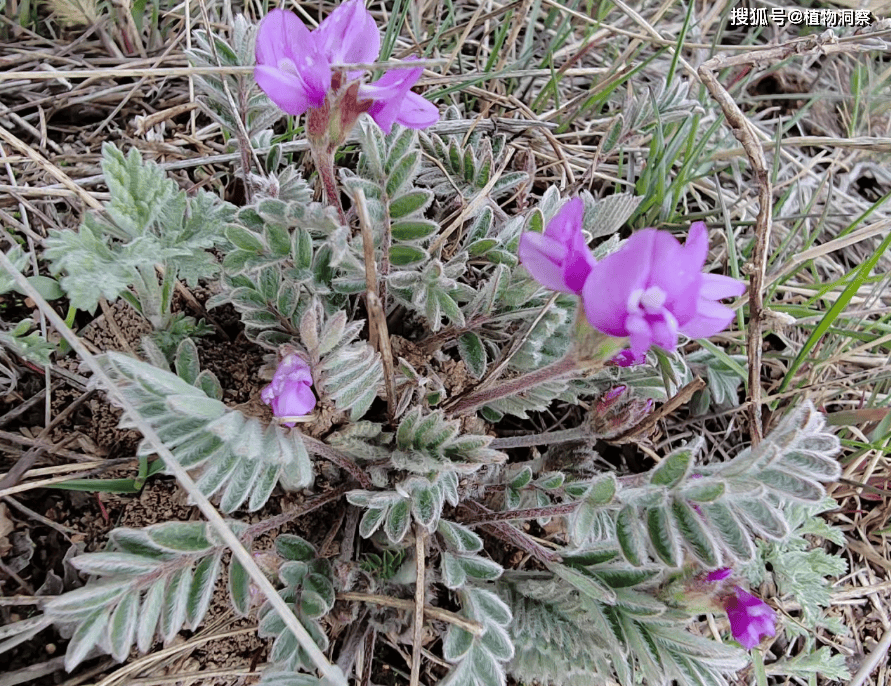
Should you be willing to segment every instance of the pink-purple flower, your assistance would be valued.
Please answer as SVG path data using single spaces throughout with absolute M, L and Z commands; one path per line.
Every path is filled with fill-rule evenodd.
M 342 105 L 356 115 L 366 110 L 388 134 L 394 122 L 410 128 L 424 128 L 436 122 L 440 116 L 436 107 L 410 90 L 422 73 L 422 68 L 390 70 L 374 83 L 361 84 L 362 71 L 339 72 L 331 67 L 338 65 L 374 62 L 379 56 L 381 40 L 380 32 L 361 0 L 347 0 L 324 19 L 316 30 L 310 31 L 293 12 L 277 9 L 270 11 L 261 22 L 257 36 L 255 77 L 259 85 L 282 110 L 293 115 L 300 115 L 309 110 L 322 108 L 346 94 L 356 101 Z M 358 90 L 348 88 L 353 83 L 358 83 Z
M 765 603 L 760 599 L 739 587 L 733 584 L 732 589 L 722 589 L 718 594 L 718 598 L 727 613 L 731 627 L 731 632 L 735 640 L 748 650 L 758 645 L 763 638 L 775 636 L 776 630 L 775 624 L 776 618 L 775 612 Z M 725 568 L 710 572 L 705 578 L 706 582 L 717 583 L 725 581 L 731 574 L 731 569 Z
M 704 222 L 693 223 L 684 246 L 669 233 L 649 228 L 634 233 L 619 250 L 598 262 L 587 246 L 582 233 L 583 202 L 578 197 L 566 202 L 542 233 L 526 232 L 520 237 L 519 259 L 539 283 L 553 290 L 580 295 L 588 323 L 599 332 L 628 341 L 628 348 L 612 358 L 611 362 L 622 367 L 645 363 L 647 350 L 654 345 L 669 351 L 676 350 L 680 333 L 692 338 L 709 337 L 726 328 L 733 318 L 733 311 L 718 301 L 740 295 L 746 290 L 743 283 L 727 276 L 702 273 L 708 251 L 708 233 Z
M 581 198 L 574 198 L 566 202 L 546 226 L 543 234 L 532 232 L 525 232 L 519 240 L 519 260 L 539 283 L 553 290 L 581 295 L 585 283 L 596 263 L 582 233 L 582 222 L 584 207 Z
M 262 389 L 261 396 L 262 401 L 271 407 L 274 415 L 280 418 L 300 417 L 309 414 L 315 406 L 316 398 L 311 388 L 312 384 L 312 376 L 309 366 L 297 353 L 291 352 L 284 356 L 279 364 L 269 385 Z M 282 421 L 283 425 L 291 427 L 295 426 L 296 421 Z
M 717 301 L 724 298 L 741 295 L 745 289 L 744 284 L 730 277 L 701 273 L 708 253 L 708 234 L 704 222 L 696 222 L 691 227 L 687 241 L 683 246 L 669 233 L 652 229 L 644 229 L 633 234 L 621 249 L 600 261 L 585 281 L 582 297 L 587 319 L 595 329 L 612 336 L 628 338 L 632 355 L 641 355 L 654 344 L 666 350 L 675 350 L 680 333 L 696 339 L 708 337 L 724 329 L 732 320 L 734 312 Z
M 646 364 L 646 353 L 635 355 L 629 348 L 621 352 L 610 360 L 611 363 L 620 367 L 628 367 Z
M 768 605 L 758 598 L 737 586 L 733 594 L 724 597 L 724 607 L 730 621 L 732 636 L 744 647 L 749 650 L 759 644 L 762 638 L 775 636 L 775 613 Z

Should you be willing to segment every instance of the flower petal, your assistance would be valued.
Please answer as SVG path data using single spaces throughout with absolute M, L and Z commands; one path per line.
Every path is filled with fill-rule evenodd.
M 291 115 L 300 115 L 316 103 L 310 99 L 305 85 L 299 77 L 269 66 L 257 65 L 254 71 L 255 79 L 260 87 L 279 108 Z
M 611 363 L 621 367 L 628 367 L 640 365 L 646 363 L 646 354 L 636 355 L 629 349 L 625 349 L 610 360 Z
M 274 9 L 269 12 L 260 23 L 257 35 L 255 52 L 257 64 L 277 68 L 282 59 L 289 59 L 293 61 L 295 56 L 294 49 L 309 44 L 311 40 L 309 31 L 300 19 L 292 12 L 279 9 Z
M 568 243 L 574 240 L 578 236 L 584 241 L 581 231 L 583 219 L 584 207 L 583 201 L 578 197 L 574 197 L 565 203 L 545 227 L 544 235 L 564 243 Z
M 771 637 L 775 635 L 775 613 L 766 603 L 736 586 L 734 595 L 728 597 L 725 601 L 725 607 L 731 626 L 731 631 L 735 639 L 748 650 L 752 649 L 765 637 Z
M 582 230 L 583 202 L 578 198 L 574 198 L 565 203 L 546 226 L 543 234 L 532 232 L 525 232 L 521 237 L 519 254 L 521 261 L 538 281 L 547 287 L 562 292 L 580 294 L 596 261 L 586 243 Z
M 408 91 L 405 95 L 401 108 L 396 118 L 396 122 L 405 127 L 415 129 L 422 129 L 433 125 L 439 120 L 440 116 L 438 107 L 418 94 Z
M 720 568 L 709 573 L 706 577 L 706 582 L 716 582 L 721 581 L 727 578 L 733 571 L 729 568 Z
M 697 264 L 698 255 L 688 251 L 670 234 L 659 231 L 657 242 L 654 246 L 654 255 L 651 279 L 652 284 L 657 285 L 666 293 L 665 308 L 673 313 L 679 322 L 687 321 L 694 315 L 701 276 L 702 261 Z
M 650 326 L 644 317 L 637 314 L 627 316 L 625 326 L 629 340 L 629 348 L 634 356 L 644 355 L 653 343 L 653 334 Z
M 608 256 L 593 266 L 582 290 L 583 302 L 587 319 L 595 329 L 612 336 L 626 336 L 630 333 L 626 326 L 629 298 L 634 291 L 643 289 L 649 276 L 654 244 L 657 232 L 652 229 L 644 229 L 632 235 L 620 250 Z M 632 344 L 631 349 L 637 355 L 644 353 L 646 349 Z M 639 326 L 637 341 L 642 340 Z
M 311 389 L 312 375 L 308 364 L 296 352 L 291 352 L 280 361 L 272 380 L 261 392 L 261 398 L 266 404 L 271 406 L 273 413 L 276 417 L 293 417 L 306 415 L 315 407 L 316 399 Z M 287 426 L 294 426 L 294 422 L 282 422 Z
M 364 6 L 361 0 L 349 0 L 339 6 L 323 20 L 316 31 L 321 52 L 334 64 L 369 63 L 376 61 L 380 51 L 380 32 L 371 15 Z M 348 78 L 352 80 L 359 77 L 350 74 Z
M 520 238 L 518 254 L 521 263 L 539 283 L 549 289 L 564 292 L 569 292 L 564 281 L 563 272 L 563 265 L 568 251 L 564 246 L 546 236 L 533 232 L 524 232 Z
M 697 311 L 695 317 L 679 327 L 680 332 L 691 338 L 707 338 L 716 334 L 725 329 L 733 319 L 734 313 L 731 309 L 712 300 L 700 299 L 697 305 Z
M 703 274 L 699 296 L 711 300 L 718 300 L 731 297 L 737 297 L 743 294 L 746 289 L 745 283 L 733 278 L 727 276 L 714 274 Z
M 318 49 L 318 40 L 315 34 L 311 33 L 294 13 L 281 10 L 272 10 L 261 22 L 256 41 L 256 61 L 255 76 L 260 86 L 278 106 L 290 114 L 301 114 L 309 107 L 321 107 L 331 84 L 331 71 L 329 62 Z M 280 76 L 274 76 L 273 71 L 279 72 Z
M 423 71 L 422 67 L 411 69 L 391 69 L 375 82 L 366 85 L 360 86 L 358 96 L 360 100 L 373 100 L 373 104 L 368 108 L 368 113 L 385 132 L 389 133 L 400 114 L 406 96 Z

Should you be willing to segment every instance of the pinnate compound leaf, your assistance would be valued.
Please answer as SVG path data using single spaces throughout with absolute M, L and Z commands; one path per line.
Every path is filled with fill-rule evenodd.
M 371 507 L 364 512 L 360 522 L 359 529 L 360 536 L 364 538 L 369 538 L 380 526 L 384 520 L 388 512 L 388 507 Z
M 392 543 L 398 543 L 403 539 L 408 530 L 411 523 L 410 508 L 409 500 L 403 499 L 393 504 L 388 511 L 384 524 L 384 530 L 387 536 Z
M 664 507 L 652 507 L 646 511 L 646 523 L 650 542 L 657 555 L 663 562 L 671 567 L 678 567 L 681 563 L 681 553 L 677 535 L 667 511 Z
M 619 544 L 625 559 L 635 566 L 641 565 L 646 559 L 646 550 L 640 523 L 640 515 L 637 509 L 630 505 L 625 505 L 616 516 L 616 533 Z
M 781 497 L 806 503 L 818 503 L 825 497 L 825 489 L 819 484 L 796 474 L 776 469 L 764 469 L 758 474 L 757 479 L 773 491 L 781 495 Z
M 675 526 L 681 537 L 686 548 L 692 552 L 702 563 L 707 568 L 717 568 L 721 562 L 721 554 L 719 549 L 705 527 L 701 518 L 688 503 L 676 498 L 671 505 L 671 511 Z
M 748 533 L 729 507 L 723 503 L 719 502 L 699 506 L 704 513 L 714 533 L 716 532 L 725 549 L 740 561 L 745 562 L 751 560 L 755 553 L 755 547 Z
M 473 643 L 474 638 L 473 634 L 454 624 L 450 624 L 447 631 L 443 644 L 443 657 L 446 661 L 454 663 L 464 657 L 470 649 Z
M 266 427 L 258 418 L 245 417 L 174 374 L 112 351 L 101 357 L 100 362 L 130 402 L 134 404 L 179 461 L 188 469 L 204 468 L 197 482 L 200 490 L 208 497 L 223 488 L 221 505 L 224 512 L 233 512 L 247 501 L 249 509 L 256 510 L 264 505 L 277 481 L 282 480 L 283 486 L 297 488 L 307 486 L 313 478 L 309 457 L 298 432 L 289 432 L 274 423 Z M 149 454 L 152 447 L 145 443 L 138 450 Z M 125 416 L 121 423 L 122 428 L 133 426 Z
M 672 488 L 683 480 L 690 468 L 694 455 L 699 449 L 702 441 L 696 441 L 693 445 L 678 449 L 667 455 L 651 473 L 650 484 Z
M 447 545 L 457 553 L 475 553 L 481 550 L 483 546 L 483 541 L 477 534 L 467 527 L 446 520 L 440 519 L 438 523 L 437 531 L 443 538 Z
M 137 632 L 137 646 L 140 652 L 145 653 L 151 648 L 163 606 L 165 586 L 162 582 L 155 582 L 144 595 L 139 617 Z
M 73 563 L 77 568 L 100 577 L 81 588 L 53 598 L 45 606 L 46 617 L 58 623 L 73 624 L 78 641 L 72 643 L 66 658 L 72 665 L 79 663 L 95 644 L 120 661 L 128 656 L 133 642 L 142 653 L 150 648 L 158 631 L 165 642 L 171 640 L 184 626 L 194 629 L 202 622 L 207 611 L 220 571 L 224 549 L 209 542 L 206 535 L 207 525 L 199 522 L 167 522 L 140 529 L 117 529 L 108 536 L 115 551 L 87 554 L 74 558 Z M 101 626 L 94 623 L 95 617 L 101 617 Z
M 463 566 L 461 564 L 458 556 L 446 552 L 442 554 L 440 562 L 443 582 L 447 587 L 453 590 L 464 586 L 467 576 Z
M 109 611 L 105 609 L 98 609 L 91 614 L 82 622 L 77 627 L 69 643 L 65 658 L 65 669 L 71 671 L 86 658 L 91 649 L 95 647 L 107 629 L 109 618 Z
M 228 586 L 229 596 L 235 610 L 238 615 L 244 617 L 249 613 L 253 602 L 250 589 L 250 577 L 247 572 L 238 560 L 234 559 L 230 563 L 228 577 Z
M 276 552 L 282 557 L 288 560 L 295 561 L 308 562 L 316 558 L 316 550 L 314 546 L 300 536 L 289 534 L 281 534 L 276 537 L 275 544 Z
M 487 365 L 487 357 L 485 348 L 481 340 L 478 335 L 472 332 L 468 332 L 459 336 L 458 343 L 458 348 L 460 356 L 468 370 L 474 378 L 481 379 L 485 373 Z

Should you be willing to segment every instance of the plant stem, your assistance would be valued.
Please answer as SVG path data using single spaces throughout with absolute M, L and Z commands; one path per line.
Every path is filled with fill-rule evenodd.
M 346 601 L 357 601 L 392 607 L 408 611 L 415 610 L 414 600 L 400 599 L 382 595 L 361 593 L 362 592 L 345 592 L 338 594 L 338 599 Z M 478 622 L 464 618 L 452 612 L 427 605 L 424 608 L 424 614 L 431 618 L 454 624 L 478 637 L 483 633 L 483 627 Z
M 498 438 L 494 439 L 489 445 L 490 448 L 500 450 L 541 445 L 553 445 L 582 440 L 592 435 L 583 426 L 569 429 L 541 433 Z
M 327 146 L 323 146 L 311 145 L 312 157 L 320 178 L 322 182 L 328 205 L 336 208 L 339 217 L 342 224 L 346 226 L 347 222 L 346 216 L 340 201 L 339 191 L 337 185 L 334 167 L 334 150 Z
M 266 532 L 276 529 L 293 520 L 301 517 L 340 498 L 351 489 L 350 485 L 344 484 L 326 493 L 308 500 L 297 507 L 291 510 L 261 521 L 249 526 L 242 535 L 242 539 L 246 541 L 252 540 Z
M 319 440 L 305 434 L 301 434 L 301 438 L 306 448 L 309 452 L 324 458 L 346 471 L 355 478 L 364 489 L 372 489 L 373 485 L 370 478 L 359 465 L 356 464 L 349 455 Z
M 456 403 L 449 412 L 454 415 L 462 415 L 480 406 L 498 399 L 520 394 L 524 391 L 534 388 L 544 382 L 572 375 L 580 371 L 578 361 L 574 355 L 570 354 L 560 360 L 548 366 L 518 377 L 500 382 L 497 386 L 472 392 Z
M 541 563 L 545 565 L 560 561 L 561 557 L 558 553 L 545 549 L 521 531 L 510 524 L 500 521 L 483 524 L 484 529 L 492 535 L 526 552 Z M 473 500 L 466 500 L 460 504 L 476 515 L 486 517 L 498 514 L 481 504 Z

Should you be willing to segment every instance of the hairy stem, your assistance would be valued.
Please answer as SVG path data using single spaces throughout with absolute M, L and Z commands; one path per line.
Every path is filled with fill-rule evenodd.
M 349 455 L 319 440 L 305 434 L 300 434 L 306 448 L 309 452 L 328 460 L 353 476 L 364 489 L 372 489 L 373 485 L 370 478 L 359 465 L 356 464 Z
M 365 602 L 410 611 L 415 610 L 415 604 L 413 600 L 401 599 L 380 595 L 357 592 L 338 593 L 338 600 Z M 430 618 L 454 624 L 478 637 L 483 633 L 483 626 L 477 622 L 460 616 L 452 612 L 431 606 L 424 605 L 424 615 Z
M 451 414 L 456 415 L 466 414 L 477 407 L 499 399 L 519 394 L 525 391 L 536 387 L 544 382 L 573 375 L 580 371 L 578 360 L 571 354 L 548 366 L 518 377 L 500 382 L 497 386 L 474 391 L 458 401 L 451 409 Z
M 543 564 L 547 565 L 561 560 L 560 555 L 541 546 L 521 531 L 510 524 L 502 521 L 497 521 L 482 525 L 484 529 L 490 534 L 524 551 Z M 461 505 L 471 511 L 474 515 L 486 517 L 498 514 L 478 502 L 471 500 L 465 500 Z
M 312 157 L 322 183 L 328 205 L 336 208 L 339 217 L 342 224 L 346 226 L 347 222 L 346 216 L 340 201 L 340 197 L 335 175 L 334 158 L 334 150 L 327 146 L 323 146 L 311 145 Z
M 494 439 L 489 445 L 490 448 L 500 450 L 541 445 L 552 445 L 583 440 L 592 434 L 582 426 L 569 429 L 535 434 L 521 435 Z

